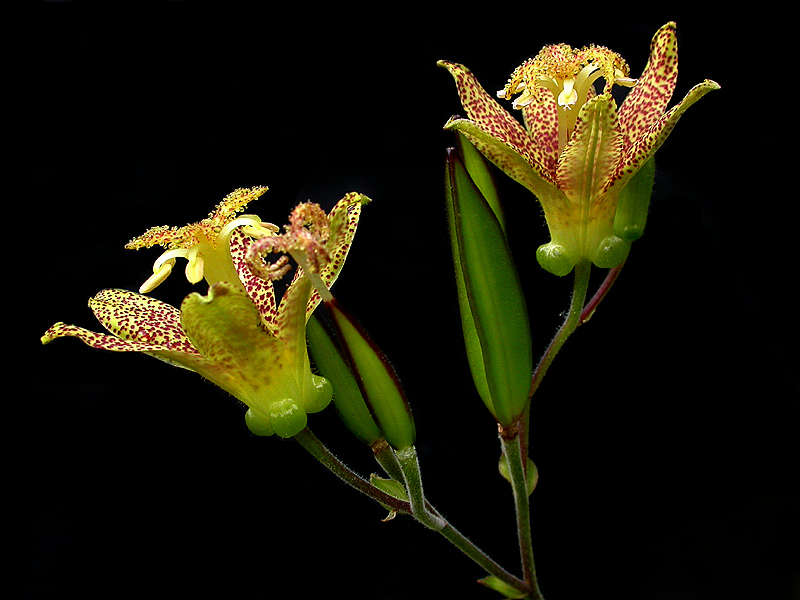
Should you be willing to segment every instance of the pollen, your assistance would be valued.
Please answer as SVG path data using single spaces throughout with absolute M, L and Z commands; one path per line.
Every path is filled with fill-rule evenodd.
M 188 248 L 198 244 L 216 240 L 223 228 L 236 218 L 237 213 L 241 212 L 248 204 L 265 193 L 268 188 L 263 186 L 251 188 L 240 188 L 227 195 L 206 218 L 198 222 L 179 227 L 159 226 L 151 228 L 126 244 L 125 249 L 136 249 L 147 248 L 158 245 L 167 249 Z M 271 226 L 277 230 L 277 226 Z
M 628 65 L 620 55 L 602 46 L 589 46 L 578 50 L 564 44 L 545 46 L 536 56 L 526 61 L 513 72 L 504 89 L 498 92 L 498 97 L 508 99 L 519 93 L 521 96 L 513 101 L 514 108 L 521 108 L 533 102 L 543 103 L 542 95 L 549 92 L 554 95 L 560 107 L 566 110 L 580 107 L 592 93 L 589 89 L 598 78 L 602 77 L 607 81 L 603 92 L 608 92 L 614 84 L 632 85 L 636 82 L 628 77 L 629 71 Z

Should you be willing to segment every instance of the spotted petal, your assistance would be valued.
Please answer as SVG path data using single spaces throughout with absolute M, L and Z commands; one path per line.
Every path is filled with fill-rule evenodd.
M 277 306 L 273 282 L 254 275 L 245 260 L 248 247 L 252 243 L 252 239 L 243 233 L 237 228 L 231 233 L 230 248 L 232 261 L 247 294 L 259 310 L 263 323 L 270 331 L 274 332 L 276 328 Z
M 73 325 L 58 322 L 49 328 L 40 340 L 45 344 L 62 337 L 76 337 L 93 348 L 111 351 L 124 352 L 146 352 L 156 350 L 167 350 L 168 348 L 144 342 L 137 342 L 126 340 L 107 334 L 98 333 Z
M 330 288 L 339 276 L 348 254 L 358 226 L 362 207 L 371 201 L 368 197 L 362 194 L 352 192 L 345 195 L 333 208 L 328 216 L 330 234 L 326 245 L 331 261 L 321 269 L 320 276 L 325 285 Z M 309 301 L 307 311 L 307 320 L 318 305 L 320 301 L 319 293 L 314 290 Z
M 620 169 L 614 177 L 614 187 L 622 187 L 641 167 L 645 162 L 651 158 L 666 140 L 685 111 L 692 105 L 709 92 L 720 88 L 716 82 L 707 79 L 704 82 L 693 87 L 679 104 L 673 107 L 653 123 L 648 130 L 629 147 L 625 149 L 625 153 L 620 165 Z
M 149 345 L 147 349 L 140 350 L 173 364 L 195 370 L 204 359 L 189 340 L 180 324 L 180 311 L 174 307 L 151 297 L 120 289 L 108 289 L 102 291 L 89 301 L 89 305 L 99 322 L 109 331 L 120 339 Z
M 603 194 L 618 167 L 622 154 L 622 138 L 617 119 L 615 103 L 609 94 L 603 94 L 592 99 L 582 107 L 577 121 L 575 131 L 560 158 L 557 170 L 558 186 L 574 205 L 579 205 L 587 218 L 591 218 L 589 213 L 603 198 Z
M 534 149 L 540 156 L 541 165 L 545 172 L 555 173 L 559 150 L 558 108 L 555 97 L 550 93 L 541 95 L 540 101 L 533 102 L 521 107 L 525 125 L 534 144 Z
M 42 342 L 47 343 L 59 337 L 76 337 L 93 348 L 122 352 L 144 352 L 171 364 L 193 370 L 200 368 L 204 360 L 183 331 L 179 322 L 179 311 L 173 307 L 155 299 L 125 290 L 108 289 L 102 291 L 89 301 L 90 307 L 102 325 L 114 335 L 96 333 L 76 326 L 56 322 L 43 336 Z
M 448 69 L 455 81 L 460 98 L 469 120 L 490 137 L 508 146 L 525 160 L 539 177 L 552 182 L 553 176 L 551 150 L 549 146 L 539 146 L 540 139 L 532 139 L 528 131 L 489 94 L 483 88 L 472 73 L 463 65 L 439 60 L 438 64 Z M 462 129 L 454 125 L 460 120 L 452 119 L 444 129 L 453 128 Z M 536 132 L 539 125 L 535 122 L 531 124 Z M 550 114 L 543 110 L 541 119 Z M 465 135 L 470 136 L 466 131 L 462 131 Z
M 450 119 L 444 129 L 459 131 L 486 157 L 501 170 L 528 189 L 541 200 L 544 197 L 548 197 L 558 193 L 556 186 L 543 178 L 534 170 L 524 156 L 510 145 L 494 137 L 472 121 L 465 119 Z
M 619 113 L 620 124 L 625 137 L 624 141 L 626 149 L 647 132 L 664 113 L 675 88 L 678 73 L 677 40 L 675 22 L 670 22 L 660 28 L 652 39 L 650 57 L 641 77 L 622 103 Z

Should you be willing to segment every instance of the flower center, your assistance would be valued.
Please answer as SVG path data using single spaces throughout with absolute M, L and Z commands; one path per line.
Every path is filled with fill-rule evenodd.
M 230 254 L 230 238 L 234 229 L 241 227 L 244 234 L 256 239 L 272 235 L 280 231 L 276 225 L 262 222 L 256 215 L 242 215 L 237 217 L 236 213 L 265 192 L 267 187 L 238 189 L 227 196 L 205 220 L 178 228 L 165 226 L 152 228 L 126 245 L 126 249 L 139 249 L 158 245 L 168 249 L 154 262 L 152 275 L 140 287 L 140 293 L 148 293 L 162 283 L 170 274 L 178 258 L 185 258 L 187 262 L 185 273 L 189 283 L 197 283 L 205 277 L 210 285 L 223 280 L 235 285 L 238 281 Z
M 576 50 L 565 44 L 559 44 L 545 47 L 533 58 L 520 65 L 512 74 L 505 88 L 497 93 L 498 97 L 508 99 L 515 95 L 520 94 L 512 103 L 513 108 L 521 109 L 533 103 L 541 104 L 545 102 L 544 94 L 549 92 L 556 101 L 558 117 L 559 154 L 564 149 L 575 128 L 580 109 L 595 93 L 594 84 L 601 76 L 606 82 L 604 93 L 609 92 L 614 84 L 632 87 L 637 81 L 628 77 L 629 68 L 620 55 L 604 47 L 592 46 Z

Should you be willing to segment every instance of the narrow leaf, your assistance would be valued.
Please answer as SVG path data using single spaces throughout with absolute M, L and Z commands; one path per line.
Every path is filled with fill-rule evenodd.
M 526 597 L 528 592 L 521 591 L 504 582 L 495 576 L 489 576 L 479 580 L 477 582 L 488 588 L 498 592 L 510 600 L 518 600 Z

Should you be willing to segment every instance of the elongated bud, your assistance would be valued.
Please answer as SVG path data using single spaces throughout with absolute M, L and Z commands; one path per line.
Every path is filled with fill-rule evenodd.
M 510 428 L 522 414 L 527 403 L 532 374 L 532 345 L 525 299 L 507 242 L 497 217 L 468 173 L 456 151 L 450 148 L 447 157 L 446 182 L 446 200 L 462 325 L 469 364 L 477 390 L 490 412 L 504 428 Z
M 357 320 L 334 299 L 325 303 L 352 371 L 355 376 L 364 399 L 374 420 L 383 436 L 394 449 L 401 450 L 413 446 L 415 439 L 415 425 L 411 411 L 398 377 L 384 354 L 372 340 Z
M 461 159 L 467 172 L 493 211 L 504 233 L 506 229 L 505 217 L 496 187 L 495 181 L 489 163 L 471 142 L 460 132 L 456 132 L 457 147 Z
M 630 242 L 637 240 L 643 235 L 647 217 L 654 183 L 655 169 L 655 158 L 650 158 L 629 181 L 620 193 L 614 223 L 614 230 L 615 234 Z
M 371 414 L 362 395 L 357 381 L 345 359 L 342 355 L 333 333 L 314 313 L 308 321 L 306 329 L 310 357 L 321 374 L 330 381 L 333 387 L 333 403 L 337 413 L 347 428 L 364 443 L 371 445 L 382 437 L 380 431 Z

